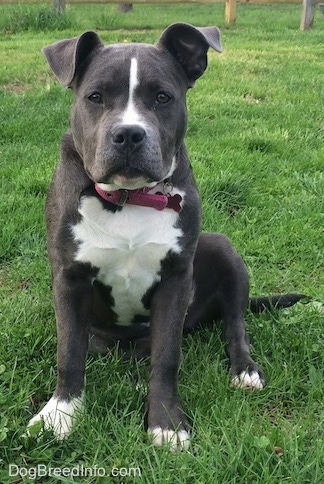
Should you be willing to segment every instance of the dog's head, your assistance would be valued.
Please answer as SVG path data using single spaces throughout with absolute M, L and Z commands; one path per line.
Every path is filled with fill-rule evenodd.
M 176 167 L 176 154 L 183 140 L 186 128 L 186 92 L 204 72 L 207 66 L 207 53 L 209 46 L 221 53 L 220 33 L 217 27 L 196 28 L 188 24 L 177 23 L 168 27 L 162 34 L 156 46 L 140 43 L 104 45 L 95 32 L 87 32 L 78 37 L 62 41 L 46 47 L 43 51 L 52 70 L 62 84 L 73 89 L 75 97 L 71 118 L 71 129 L 76 148 L 83 161 L 85 170 L 90 179 L 109 190 L 124 188 L 132 189 L 152 185 L 171 176 Z

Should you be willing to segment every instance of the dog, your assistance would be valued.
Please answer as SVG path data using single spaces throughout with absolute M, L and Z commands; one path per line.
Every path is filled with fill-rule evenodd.
M 264 373 L 251 357 L 244 316 L 248 306 L 255 311 L 275 305 L 279 307 L 292 305 L 303 296 L 297 294 L 249 299 L 249 281 L 246 267 L 226 236 L 215 233 L 200 233 L 201 212 L 199 195 L 184 143 L 187 122 L 186 93 L 207 68 L 207 52 L 209 48 L 221 53 L 220 30 L 216 27 L 197 28 L 186 23 L 174 23 L 164 30 L 156 45 L 139 43 L 104 45 L 97 34 L 92 31 L 45 47 L 43 51 L 51 69 L 62 85 L 73 90 L 74 96 L 69 132 L 62 138 L 61 157 L 49 189 L 46 205 L 46 215 L 48 250 L 51 266 L 58 339 L 57 361 L 58 373 L 56 390 L 46 405 L 29 423 L 29 428 L 39 421 L 63 440 L 71 431 L 77 412 L 82 410 L 87 352 L 91 349 L 104 353 L 116 344 L 125 356 L 150 357 L 151 370 L 146 407 L 148 433 L 155 446 L 169 445 L 172 451 L 188 449 L 190 438 L 189 423 L 181 407 L 177 386 L 182 336 L 200 325 L 222 318 L 231 370 L 231 381 L 234 386 L 261 390 L 265 384 Z

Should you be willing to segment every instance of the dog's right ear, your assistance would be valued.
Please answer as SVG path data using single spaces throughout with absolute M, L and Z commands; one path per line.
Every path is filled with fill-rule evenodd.
M 77 37 L 58 42 L 45 47 L 42 50 L 47 60 L 50 67 L 63 86 L 70 87 L 76 73 L 77 68 L 86 57 L 95 49 L 104 46 L 97 34 L 92 31 L 88 31 Z

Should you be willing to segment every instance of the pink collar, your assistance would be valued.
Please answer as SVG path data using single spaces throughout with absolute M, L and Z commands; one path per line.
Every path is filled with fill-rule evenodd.
M 99 187 L 98 184 L 95 184 L 95 190 L 103 199 L 122 208 L 126 204 L 131 204 L 139 206 L 148 207 L 161 211 L 167 208 L 171 209 L 179 213 L 182 209 L 180 202 L 183 200 L 180 194 L 171 195 L 171 193 L 165 194 L 161 192 L 153 193 L 154 194 L 148 192 L 154 188 L 150 187 L 146 187 L 134 190 L 123 189 L 112 191 L 106 191 Z M 168 190 L 170 186 L 169 182 L 165 182 L 165 187 L 168 186 Z

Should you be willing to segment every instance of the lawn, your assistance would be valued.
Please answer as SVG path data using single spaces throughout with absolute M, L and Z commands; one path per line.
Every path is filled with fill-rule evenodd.
M 115 5 L 69 6 L 66 18 L 57 19 L 44 7 L 0 6 L 0 168 L 1 172 L 0 319 L 0 483 L 38 482 L 43 483 L 186 483 L 190 484 L 265 483 L 322 483 L 324 463 L 323 355 L 324 283 L 323 231 L 324 227 L 324 16 L 317 12 L 314 30 L 299 32 L 301 5 L 238 5 L 237 25 L 225 28 L 223 5 L 136 5 L 130 14 L 120 14 Z M 68 441 L 57 443 L 49 432 L 37 440 L 22 437 L 28 421 L 55 389 L 56 365 L 56 332 L 45 240 L 44 205 L 47 187 L 58 158 L 60 138 L 67 128 L 71 93 L 61 87 L 50 72 L 40 50 L 44 45 L 95 28 L 106 42 L 155 41 L 164 27 L 175 21 L 185 21 L 197 25 L 217 25 L 222 29 L 224 54 L 209 53 L 209 70 L 188 94 L 189 126 L 186 141 L 200 190 L 203 206 L 203 229 L 227 234 L 243 257 L 250 271 L 252 295 L 297 291 L 309 295 L 311 301 L 287 310 L 259 315 L 247 314 L 253 356 L 265 371 L 268 383 L 264 391 L 251 392 L 231 389 L 226 356 L 219 328 L 205 329 L 184 339 L 179 391 L 193 427 L 192 445 L 188 452 L 174 455 L 163 449 L 154 449 L 147 441 L 143 425 L 143 411 L 149 367 L 146 363 L 123 362 L 116 353 L 107 357 L 88 357 L 86 411 Z M 61 474 L 64 467 L 81 471 L 89 467 L 88 476 L 72 478 Z M 56 476 L 33 475 L 39 464 L 58 469 Z M 19 467 L 20 475 L 8 477 L 9 463 Z M 112 477 L 101 477 L 102 468 Z

